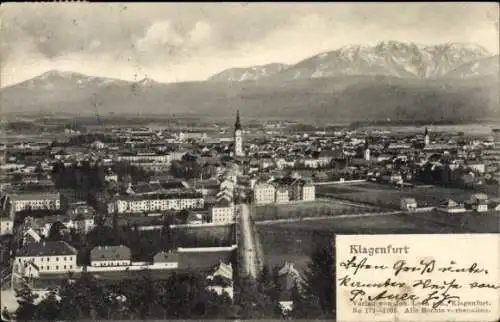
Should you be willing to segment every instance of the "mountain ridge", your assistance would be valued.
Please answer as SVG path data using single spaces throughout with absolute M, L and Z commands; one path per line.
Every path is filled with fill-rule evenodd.
M 419 120 L 460 122 L 500 115 L 498 88 L 498 56 L 482 57 L 454 67 L 449 61 L 464 61 L 470 58 L 459 58 L 461 51 L 470 57 L 482 52 L 481 48 L 465 44 L 449 46 L 434 46 L 436 61 L 445 63 L 421 69 L 423 74 L 444 75 L 437 77 L 415 77 L 415 70 L 404 69 L 405 65 L 389 59 L 387 65 L 391 69 L 385 69 L 378 65 L 352 64 L 356 55 L 374 47 L 346 47 L 333 54 L 329 52 L 317 54 L 291 66 L 277 63 L 267 64 L 267 71 L 254 67 L 253 71 L 245 76 L 238 69 L 230 86 L 223 76 L 220 80 L 174 83 L 160 83 L 148 77 L 138 81 L 128 81 L 111 78 L 99 77 L 64 71 L 50 71 L 26 81 L 0 89 L 2 111 L 6 113 L 28 113 L 33 112 L 90 114 L 96 113 L 135 113 L 168 114 L 183 113 L 221 117 L 238 108 L 248 116 L 263 117 L 307 117 L 353 121 L 394 119 L 404 121 Z M 380 44 L 379 51 L 386 52 L 396 48 L 396 52 L 404 51 L 409 52 L 410 47 L 420 51 L 419 46 L 390 42 Z M 335 68 L 345 68 L 345 66 L 371 71 L 365 74 L 335 72 Z M 331 62 L 333 56 L 332 72 L 314 75 L 318 66 Z M 302 77 L 287 77 L 302 70 Z M 347 59 L 338 61 L 339 55 Z M 272 68 L 278 71 L 270 74 Z M 449 48 L 457 49 L 450 53 Z M 385 72 L 377 73 L 380 68 Z
M 433 45 L 424 45 L 412 43 L 392 41 L 382 41 L 374 45 L 359 45 L 359 44 L 344 46 L 337 49 L 316 54 L 269 75 L 257 76 L 254 80 L 259 80 L 270 77 L 280 81 L 302 78 L 328 77 L 346 75 L 381 75 L 401 77 L 430 78 L 441 77 L 465 63 L 492 55 L 484 47 L 471 43 L 448 43 Z M 216 75 L 218 81 L 222 81 L 221 76 L 232 69 L 227 69 L 207 79 L 212 80 Z M 250 69 L 260 66 L 254 66 L 247 68 L 238 68 L 239 73 L 244 74 Z M 233 78 L 227 77 L 224 81 L 243 81 Z

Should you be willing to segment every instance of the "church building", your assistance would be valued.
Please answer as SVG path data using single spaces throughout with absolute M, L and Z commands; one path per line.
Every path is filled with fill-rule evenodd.
M 237 111 L 237 113 L 234 132 L 234 156 L 239 157 L 245 156 L 244 155 L 243 146 L 243 142 L 241 126 L 240 119 L 239 111 Z

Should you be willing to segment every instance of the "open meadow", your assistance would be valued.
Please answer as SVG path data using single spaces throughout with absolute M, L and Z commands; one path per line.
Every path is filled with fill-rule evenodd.
M 258 205 L 252 206 L 256 208 L 252 212 L 252 218 L 256 221 L 286 219 L 290 219 L 310 217 L 333 216 L 343 214 L 355 214 L 380 211 L 380 207 L 373 206 L 357 205 L 350 203 L 345 203 L 341 201 L 327 200 L 317 200 L 309 202 L 298 202 L 287 204 L 280 204 Z
M 317 197 L 326 198 L 333 198 L 369 204 L 374 206 L 383 207 L 394 209 L 399 209 L 401 199 L 406 198 L 415 198 L 420 207 L 422 205 L 438 206 L 441 201 L 448 199 L 452 199 L 458 202 L 463 202 L 470 199 L 471 195 L 475 193 L 474 191 L 425 185 L 424 186 L 404 187 L 400 188 L 382 184 L 367 182 L 367 183 L 343 185 L 325 185 L 317 186 L 316 191 Z

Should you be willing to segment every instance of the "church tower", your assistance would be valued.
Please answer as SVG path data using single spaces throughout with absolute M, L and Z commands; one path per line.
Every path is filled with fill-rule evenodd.
M 430 138 L 428 129 L 426 126 L 424 134 L 424 146 L 428 146 L 430 142 Z
M 234 133 L 234 155 L 237 156 L 243 156 L 243 150 L 242 133 L 240 120 L 239 109 L 237 112 Z
M 369 149 L 368 139 L 366 138 L 365 137 L 364 153 L 364 159 L 368 161 L 369 161 L 371 156 L 370 155 L 370 147 Z

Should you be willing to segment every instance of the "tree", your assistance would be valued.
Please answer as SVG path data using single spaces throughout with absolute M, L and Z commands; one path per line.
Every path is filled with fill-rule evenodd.
M 184 224 L 186 223 L 190 213 L 189 210 L 185 209 L 182 209 L 176 216 L 181 223 Z
M 235 285 L 235 291 L 238 295 L 238 301 L 241 308 L 240 314 L 241 318 L 246 319 L 250 318 L 254 319 L 265 318 L 272 318 L 276 313 L 275 306 L 268 295 L 260 293 L 254 281 L 246 277 L 241 277 Z
M 333 251 L 334 247 L 331 245 L 326 246 L 322 245 L 316 248 L 311 255 L 311 260 L 305 273 L 307 287 L 306 288 L 306 294 L 316 296 L 319 301 L 320 306 L 323 312 L 329 314 L 333 313 L 335 302 L 335 265 Z
M 304 294 L 301 293 L 297 284 L 291 289 L 291 296 L 293 304 L 292 310 L 290 313 L 290 317 L 297 319 L 313 319 L 321 317 L 323 312 L 322 312 L 319 300 L 315 295 L 306 293 Z
M 32 321 L 34 317 L 36 310 L 36 306 L 34 303 L 38 296 L 37 294 L 34 294 L 28 284 L 30 282 L 25 278 L 22 283 L 21 287 L 16 293 L 17 301 L 19 305 L 16 311 L 16 321 Z
M 61 241 L 63 238 L 63 234 L 62 230 L 67 228 L 59 221 L 55 221 L 51 226 L 47 237 L 47 240 L 52 241 Z
M 35 320 L 46 320 L 53 321 L 58 320 L 61 315 L 61 307 L 54 290 L 50 290 L 46 298 L 45 298 L 37 305 L 35 315 Z

